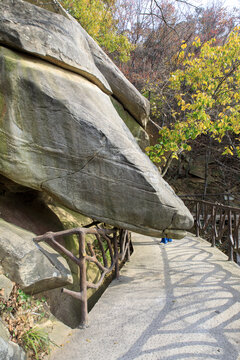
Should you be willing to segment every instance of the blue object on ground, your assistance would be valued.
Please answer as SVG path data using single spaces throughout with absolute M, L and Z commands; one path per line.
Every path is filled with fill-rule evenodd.
M 166 238 L 162 238 L 161 243 L 167 244 L 168 242 L 172 242 L 172 239 Z

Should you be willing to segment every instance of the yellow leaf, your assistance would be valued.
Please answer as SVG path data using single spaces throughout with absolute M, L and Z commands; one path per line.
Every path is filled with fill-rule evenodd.
M 184 42 L 181 46 L 182 49 L 185 49 L 187 46 L 186 42 L 185 44 Z

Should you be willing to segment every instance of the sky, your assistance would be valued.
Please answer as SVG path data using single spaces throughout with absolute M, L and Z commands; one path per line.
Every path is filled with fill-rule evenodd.
M 224 5 L 223 6 L 229 9 L 233 8 L 235 7 L 240 8 L 240 0 L 223 0 L 220 2 Z M 201 5 L 205 7 L 206 6 L 211 4 L 212 2 L 213 1 L 205 0 L 194 0 L 193 2 L 197 5 Z M 189 2 L 191 2 L 190 0 Z

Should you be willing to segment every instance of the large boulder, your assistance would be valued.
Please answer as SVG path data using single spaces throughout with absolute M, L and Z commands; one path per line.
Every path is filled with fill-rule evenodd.
M 101 89 L 109 94 L 112 93 L 110 86 L 95 64 L 87 41 L 81 27 L 78 23 L 58 14 L 53 13 L 24 1 L 18 0 L 1 0 L 0 5 L 0 43 L 15 49 L 34 54 L 35 56 L 39 57 L 82 75 L 98 85 Z
M 34 243 L 33 238 L 36 235 L 4 221 L 0 218 L 0 261 L 5 274 L 6 273 L 11 280 L 19 284 L 24 291 L 32 294 L 51 289 L 64 286 L 72 283 L 72 275 L 65 259 L 49 246 L 46 244 L 42 243 L 38 245 Z
M 80 24 L 61 8 L 57 1 L 51 2 L 47 0 L 31 0 L 30 2 L 47 8 L 51 7 L 51 12 L 22 0 L 1 0 L 0 5 L 0 43 L 19 50 L 28 52 L 60 66 L 80 74 L 92 81 L 108 94 L 112 93 L 140 124 L 145 127 L 147 123 L 150 110 L 150 106 L 148 100 L 142 96 L 104 52 L 80 25 Z
M 18 183 L 34 189 L 46 191 L 55 197 L 68 207 L 87 216 L 121 227 L 148 235 L 162 236 L 167 229 L 177 230 L 192 228 L 193 219 L 188 210 L 161 176 L 156 168 L 138 146 L 133 136 L 112 105 L 110 97 L 101 91 L 98 87 L 81 76 L 30 56 L 19 54 L 1 46 L 0 56 L 0 168 L 3 175 Z

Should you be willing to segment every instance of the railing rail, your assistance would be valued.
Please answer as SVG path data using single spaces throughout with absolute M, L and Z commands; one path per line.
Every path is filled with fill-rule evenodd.
M 193 200 L 202 200 L 212 202 L 217 202 L 223 205 L 225 205 L 230 206 L 234 200 L 234 202 L 236 202 L 240 203 L 240 193 L 234 192 L 226 192 L 222 193 L 216 193 L 208 194 L 210 193 L 204 194 L 182 194 L 178 196 L 184 201 L 188 199 Z
M 129 260 L 131 243 L 130 234 L 127 230 L 109 229 L 105 229 L 97 227 L 93 228 L 82 227 L 56 232 L 48 232 L 43 235 L 38 236 L 33 240 L 38 243 L 42 241 L 46 241 L 51 246 L 58 250 L 67 256 L 76 264 L 79 266 L 80 272 L 80 292 L 73 291 L 68 289 L 62 289 L 63 292 L 72 296 L 80 301 L 80 326 L 85 327 L 88 323 L 87 294 L 87 289 L 90 288 L 97 289 L 102 283 L 106 275 L 115 269 L 115 277 L 119 278 L 119 266 L 125 259 Z M 58 239 L 68 235 L 78 235 L 79 251 L 79 256 L 75 256 L 74 254 L 59 243 Z M 96 283 L 87 282 L 87 262 L 94 263 L 99 268 L 101 275 L 99 281 Z M 95 235 L 95 245 L 86 239 L 87 234 Z M 98 260 L 101 256 L 102 261 Z
M 189 209 L 193 215 L 195 223 L 196 236 L 202 236 L 206 238 L 211 242 L 212 246 L 220 245 L 219 246 L 227 251 L 229 260 L 234 261 L 236 257 L 235 254 L 239 252 L 240 248 L 240 243 L 239 239 L 240 233 L 240 208 L 229 206 L 224 205 L 217 203 L 213 203 L 208 201 L 192 199 L 184 200 L 185 204 Z

